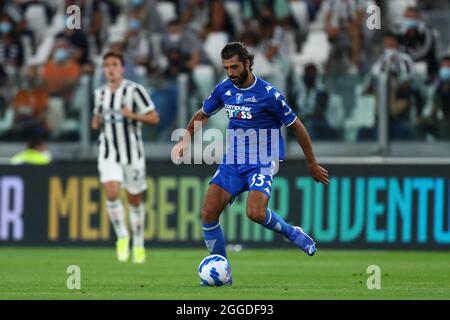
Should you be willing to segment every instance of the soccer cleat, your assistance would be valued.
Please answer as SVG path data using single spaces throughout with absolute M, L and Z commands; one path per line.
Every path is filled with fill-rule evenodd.
M 116 242 L 116 251 L 117 259 L 121 262 L 127 262 L 129 257 L 129 238 L 127 237 L 119 239 Z
M 141 264 L 145 262 L 146 258 L 146 254 L 145 249 L 144 247 L 134 247 L 133 250 L 133 263 Z
M 296 226 L 293 232 L 289 238 L 290 241 L 292 242 L 310 256 L 314 255 L 317 249 L 316 248 L 316 244 L 314 240 L 304 232 L 301 228 Z

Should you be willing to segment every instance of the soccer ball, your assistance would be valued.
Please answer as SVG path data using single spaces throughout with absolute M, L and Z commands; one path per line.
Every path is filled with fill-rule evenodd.
M 230 264 L 226 258 L 220 255 L 214 254 L 216 255 L 211 255 L 204 258 L 199 265 L 198 269 L 198 273 L 201 280 L 201 285 L 218 286 L 222 285 L 227 284 L 231 277 L 231 268 Z

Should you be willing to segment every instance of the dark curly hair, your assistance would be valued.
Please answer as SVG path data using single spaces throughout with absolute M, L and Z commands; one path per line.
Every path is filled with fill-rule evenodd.
M 240 61 L 245 63 L 245 60 L 249 59 L 250 65 L 250 70 L 254 69 L 253 68 L 254 60 L 254 55 L 249 53 L 247 49 L 243 43 L 239 42 L 232 42 L 230 43 L 229 43 L 222 49 L 221 54 L 222 59 L 230 59 L 235 56 L 237 55 L 238 56 Z

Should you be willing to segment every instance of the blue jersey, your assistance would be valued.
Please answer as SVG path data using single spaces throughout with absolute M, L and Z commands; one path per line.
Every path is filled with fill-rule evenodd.
M 202 111 L 209 117 L 224 107 L 229 120 L 227 135 L 227 143 L 226 162 L 232 161 L 243 164 L 242 159 L 245 158 L 245 163 L 255 164 L 260 163 L 268 163 L 273 160 L 284 160 L 284 142 L 280 131 L 281 125 L 290 126 L 296 120 L 297 116 L 286 102 L 284 97 L 274 86 L 262 79 L 255 76 L 255 82 L 249 88 L 239 88 L 233 84 L 231 80 L 227 78 L 217 85 L 209 97 L 204 101 Z

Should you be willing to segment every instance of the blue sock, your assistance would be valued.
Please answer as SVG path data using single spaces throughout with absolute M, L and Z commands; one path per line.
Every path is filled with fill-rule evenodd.
M 224 235 L 220 226 L 219 221 L 213 223 L 207 224 L 203 224 L 203 228 L 204 240 L 206 245 L 208 249 L 211 254 L 218 254 L 223 256 L 227 258 L 225 247 L 225 242 Z
M 286 237 L 289 238 L 292 233 L 294 229 L 292 226 L 287 223 L 274 212 L 268 208 L 266 208 L 266 216 L 264 221 L 262 225 L 266 228 L 277 232 L 282 234 Z

